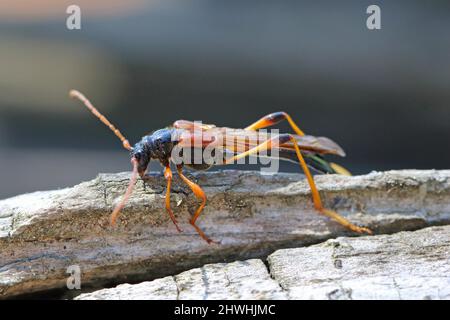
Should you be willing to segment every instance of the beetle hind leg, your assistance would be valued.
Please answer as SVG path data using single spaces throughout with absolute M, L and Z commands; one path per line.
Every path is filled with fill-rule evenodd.
M 251 125 L 245 128 L 245 130 L 256 130 L 268 127 L 276 124 L 284 120 L 287 120 L 292 129 L 297 135 L 302 136 L 304 135 L 304 133 L 296 124 L 292 119 L 288 113 L 284 112 L 276 112 L 267 115 L 263 117 L 262 118 Z
M 336 221 L 343 226 L 355 232 L 362 233 L 372 234 L 372 231 L 368 228 L 356 226 L 336 212 L 332 210 L 324 208 L 317 187 L 301 152 L 295 137 L 290 134 L 282 134 L 271 139 L 267 140 L 259 145 L 247 151 L 226 159 L 225 164 L 230 164 L 239 159 L 264 151 L 279 147 L 281 145 L 290 141 L 293 143 L 300 166 L 303 170 L 311 190 L 313 203 L 315 208 L 319 213 L 327 216 Z
M 274 125 L 284 120 L 287 120 L 290 126 L 295 133 L 299 136 L 304 136 L 304 133 L 297 125 L 293 120 L 290 115 L 285 112 L 275 112 L 267 115 L 263 117 L 249 126 L 244 129 L 253 131 L 269 127 Z M 339 174 L 351 176 L 352 174 L 346 169 L 341 166 L 334 163 L 329 163 L 335 172 Z

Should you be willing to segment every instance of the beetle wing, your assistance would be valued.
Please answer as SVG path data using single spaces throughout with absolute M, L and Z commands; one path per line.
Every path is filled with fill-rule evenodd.
M 176 130 L 178 137 L 178 145 L 184 147 L 210 147 L 221 148 L 225 151 L 230 153 L 237 154 L 247 151 L 268 140 L 278 135 L 263 131 L 253 131 L 241 129 L 237 129 L 222 127 L 217 127 L 213 125 L 197 125 L 196 123 L 182 120 L 183 122 L 176 121 L 176 124 L 185 128 Z M 333 154 L 341 156 L 346 156 L 342 148 L 329 138 L 306 135 L 303 136 L 293 135 L 296 139 L 300 149 L 321 154 Z M 293 142 L 288 142 L 282 145 L 277 149 L 295 150 Z
M 176 120 L 172 125 L 174 128 L 179 129 L 191 130 L 192 132 L 194 129 L 198 129 L 205 130 L 210 129 L 216 127 L 215 125 L 211 124 L 204 124 L 200 122 L 196 122 L 185 120 Z
M 223 147 L 229 151 L 236 153 L 239 153 L 247 151 L 268 140 L 277 136 L 278 135 L 263 131 L 252 131 L 240 129 L 220 128 L 216 129 L 222 129 L 224 138 Z M 309 135 L 300 136 L 296 135 L 293 135 L 297 142 L 298 147 L 303 150 L 321 154 L 333 154 L 341 156 L 345 156 L 345 152 L 340 146 L 330 139 L 325 137 L 317 137 Z M 278 149 L 295 150 L 293 142 L 288 142 L 281 145 Z
M 182 147 L 188 147 L 203 148 L 208 146 L 215 147 L 222 147 L 217 143 L 219 135 L 212 132 L 214 134 L 209 134 L 209 130 L 204 130 L 198 129 L 200 130 L 182 129 L 175 129 L 172 134 L 172 141 L 177 142 L 177 146 Z
M 326 137 L 319 137 L 308 135 L 300 136 L 294 135 L 297 141 L 298 145 L 300 149 L 318 153 L 321 154 L 332 154 L 344 157 L 346 152 L 336 143 L 332 140 Z M 293 142 L 289 142 L 282 145 L 282 149 L 283 148 L 294 150 L 294 146 Z

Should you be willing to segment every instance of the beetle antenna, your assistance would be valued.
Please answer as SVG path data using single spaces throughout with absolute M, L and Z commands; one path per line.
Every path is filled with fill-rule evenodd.
M 117 204 L 112 213 L 110 217 L 110 221 L 113 226 L 115 225 L 116 221 L 117 218 L 120 212 L 123 208 L 128 200 L 133 190 L 135 184 L 137 180 L 138 172 L 138 161 L 133 157 L 131 161 L 133 165 L 133 169 L 128 187 L 121 201 Z
M 80 92 L 76 90 L 72 90 L 68 93 L 71 98 L 75 98 L 81 101 L 98 119 L 111 129 L 114 133 L 122 142 L 124 148 L 131 151 L 133 149 L 132 148 L 129 142 L 114 125 L 110 123 L 108 119 L 100 113 L 84 95 Z

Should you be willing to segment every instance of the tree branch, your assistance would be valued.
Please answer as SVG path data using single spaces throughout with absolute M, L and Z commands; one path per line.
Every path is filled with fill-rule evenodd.
M 147 179 L 146 188 L 140 181 L 118 221 L 116 229 L 109 226 L 109 215 L 128 185 L 129 173 L 101 174 L 95 179 L 66 189 L 31 193 L 0 201 L 0 297 L 66 287 L 66 268 L 71 265 L 79 265 L 82 271 L 82 284 L 83 288 L 154 279 L 213 262 L 263 257 L 280 248 L 304 246 L 342 235 L 355 235 L 334 222 L 315 213 L 311 202 L 309 188 L 301 174 L 280 174 L 262 177 L 258 172 L 221 171 L 197 173 L 191 175 L 204 189 L 208 198 L 207 206 L 197 223 L 212 239 L 220 241 L 221 245 L 209 245 L 199 237 L 187 221 L 199 203 L 178 177 L 174 177 L 173 185 L 172 206 L 184 232 L 178 233 L 164 210 L 165 179 L 160 175 L 154 175 Z M 325 205 L 338 211 L 355 223 L 369 226 L 377 233 L 390 233 L 402 230 L 413 230 L 432 224 L 441 224 L 450 221 L 450 171 L 430 171 L 404 170 L 350 177 L 333 175 L 315 177 Z

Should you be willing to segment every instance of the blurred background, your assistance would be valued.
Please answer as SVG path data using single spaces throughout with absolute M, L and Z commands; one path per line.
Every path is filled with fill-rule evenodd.
M 291 114 L 308 134 L 331 137 L 347 151 L 347 157 L 338 161 L 355 173 L 404 168 L 449 168 L 450 100 L 450 1 L 379 1 L 221 0 L 139 0 L 124 1 L 50 0 L 0 1 L 0 198 L 31 191 L 69 186 L 94 177 L 100 172 L 130 171 L 129 157 L 117 138 L 77 102 L 67 98 L 70 88 L 80 89 L 134 143 L 144 134 L 167 125 L 178 119 L 198 120 L 223 126 L 242 127 L 271 112 L 283 110 Z M 366 28 L 366 9 L 371 3 L 381 6 L 381 30 L 371 31 Z M 71 3 L 81 7 L 81 30 L 68 30 L 66 9 Z M 286 164 L 282 168 L 287 171 L 299 170 L 294 165 Z

